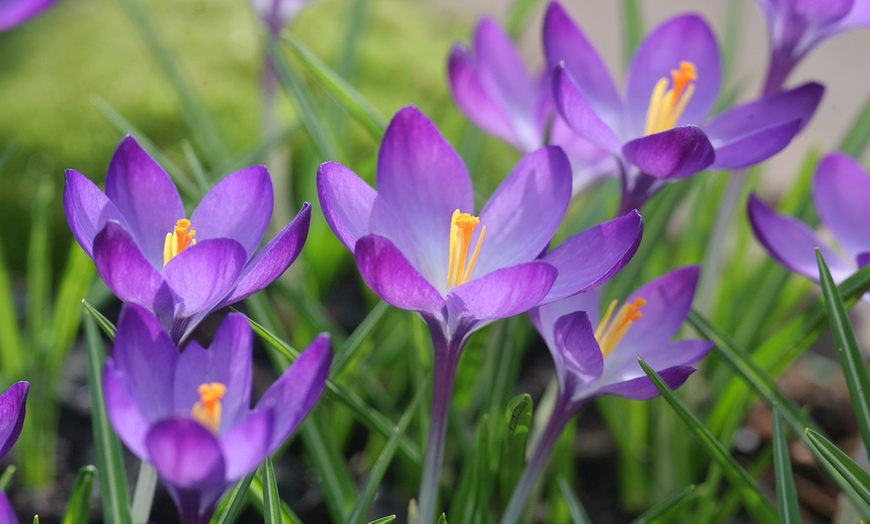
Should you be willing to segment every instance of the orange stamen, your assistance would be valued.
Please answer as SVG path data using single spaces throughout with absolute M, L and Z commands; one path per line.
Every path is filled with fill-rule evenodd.
M 624 337 L 632 324 L 642 317 L 640 310 L 647 302 L 642 298 L 638 297 L 633 302 L 623 304 L 614 317 L 613 313 L 618 301 L 613 300 L 601 320 L 595 332 L 595 336 L 599 343 L 603 357 L 607 357 L 615 348 Z
M 644 136 L 665 131 L 673 128 L 676 124 L 683 112 L 694 91 L 694 82 L 697 78 L 697 69 L 691 62 L 681 61 L 678 69 L 670 71 L 672 88 L 667 90 L 668 80 L 665 76 L 657 82 L 651 95 L 648 109 Z
M 191 223 L 187 218 L 181 218 L 175 225 L 172 232 L 166 234 L 164 245 L 164 266 L 177 255 L 189 247 L 195 245 L 196 241 L 194 237 L 197 231 L 190 229 Z
M 476 245 L 468 261 L 469 249 L 473 234 L 480 222 L 480 218 L 466 213 L 461 213 L 457 208 L 451 217 L 449 252 L 449 260 L 447 284 L 449 288 L 455 287 L 467 282 L 475 264 L 481 244 L 486 232 L 486 225 L 482 226 Z
M 198 388 L 198 392 L 201 400 L 193 406 L 191 414 L 192 418 L 199 422 L 213 433 L 217 433 L 220 425 L 221 411 L 221 400 L 226 392 L 226 387 L 223 383 L 214 382 L 201 384 Z

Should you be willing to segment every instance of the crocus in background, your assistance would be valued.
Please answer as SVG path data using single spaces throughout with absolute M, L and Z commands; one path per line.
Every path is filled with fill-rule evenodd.
M 339 240 L 353 253 L 362 278 L 375 293 L 394 307 L 418 312 L 431 331 L 434 353 L 433 399 L 420 499 L 420 519 L 425 524 L 434 520 L 448 409 L 456 367 L 462 350 L 471 332 L 491 322 L 524 312 L 544 301 L 553 301 L 597 285 L 616 273 L 633 256 L 641 237 L 642 221 L 636 212 L 579 233 L 554 250 L 543 255 L 566 210 L 570 198 L 571 170 L 563 151 L 556 147 L 544 147 L 524 157 L 476 216 L 470 177 L 460 157 L 424 115 L 411 106 L 398 111 L 385 132 L 377 161 L 377 191 L 344 166 L 331 162 L 319 166 L 317 182 L 319 197 L 327 221 Z
M 642 207 L 645 202 L 668 182 L 690 176 L 705 169 L 732 169 L 745 167 L 761 162 L 783 149 L 808 121 L 816 109 L 823 92 L 822 86 L 811 82 L 792 90 L 771 95 L 730 109 L 708 120 L 720 87 L 721 69 L 719 51 L 714 35 L 704 20 L 696 15 L 683 15 L 667 21 L 654 30 L 640 45 L 629 66 L 623 100 L 603 62 L 580 29 L 568 16 L 560 4 L 554 2 L 549 5 L 544 22 L 544 42 L 548 63 L 555 69 L 553 85 L 556 108 L 572 130 L 618 159 L 623 190 L 619 214 Z
M 218 309 L 241 300 L 262 289 L 281 275 L 298 256 L 307 237 L 311 206 L 306 202 L 293 221 L 258 252 L 258 247 L 269 223 L 273 206 L 273 190 L 267 170 L 261 166 L 253 166 L 227 176 L 207 193 L 191 215 L 186 214 L 177 190 L 167 174 L 129 135 L 122 140 L 113 157 L 107 173 L 105 193 L 78 171 L 67 170 L 63 201 L 67 220 L 73 235 L 85 252 L 94 259 L 98 272 L 111 291 L 123 301 L 137 303 L 154 312 L 175 342 L 183 340 L 205 316 Z
M 251 4 L 257 14 L 272 34 L 276 38 L 280 32 L 311 0 L 251 0 Z
M 529 315 L 545 342 L 553 358 L 558 384 L 558 391 L 553 411 L 536 444 L 502 519 L 502 524 L 513 524 L 519 521 L 528 496 L 545 465 L 555 442 L 570 419 L 586 404 L 599 396 L 615 395 L 635 400 L 647 400 L 660 394 L 638 363 L 639 357 L 656 370 L 671 388 L 678 388 L 695 369 L 694 365 L 711 349 L 713 343 L 699 340 L 672 340 L 688 315 L 699 276 L 699 266 L 690 266 L 673 271 L 646 284 L 631 295 L 619 306 L 615 300 L 609 304 L 603 317 L 599 319 L 599 297 L 595 290 L 583 293 L 533 309 Z
M 870 179 L 867 172 L 856 161 L 844 154 L 838 153 L 826 156 L 819 164 L 813 181 L 812 196 L 820 221 L 829 231 L 847 256 L 843 257 L 840 252 L 831 248 L 805 224 L 794 218 L 779 215 L 754 195 L 749 196 L 748 211 L 750 222 L 757 239 L 775 260 L 788 269 L 818 282 L 818 270 L 815 253 L 816 247 L 820 248 L 835 281 L 840 283 L 857 270 L 870 262 L 870 238 L 867 228 L 870 223 Z
M 870 26 L 870 1 L 866 0 L 757 0 L 767 19 L 771 56 L 767 79 L 764 85 L 764 93 L 771 93 L 781 88 L 792 69 L 810 50 L 823 41 L 839 33 L 850 29 Z
M 26 407 L 26 400 L 29 388 L 29 382 L 21 381 L 10 386 L 0 397 L 0 461 L 4 458 L 18 439 L 24 422 Z M 4 493 L 0 489 L 0 522 L 10 524 L 19 522 L 16 515 Z
M 453 47 L 449 59 L 448 70 L 451 92 L 457 105 L 472 122 L 486 132 L 509 143 L 522 153 L 529 153 L 545 145 L 545 138 L 549 135 L 550 144 L 561 146 L 568 156 L 574 173 L 572 188 L 574 194 L 602 176 L 614 176 L 618 171 L 615 161 L 608 153 L 573 133 L 559 116 L 554 114 L 549 72 L 535 77 L 528 71 L 510 38 L 496 22 L 484 17 L 479 23 L 475 32 L 471 49 L 458 44 Z
M 312 343 L 264 394 L 254 408 L 250 409 L 251 389 L 252 331 L 245 317 L 239 314 L 229 314 L 218 329 L 209 348 L 204 348 L 192 340 L 182 353 L 149 311 L 135 304 L 126 304 L 120 316 L 112 354 L 105 364 L 103 382 L 108 416 L 118 436 L 135 456 L 152 464 L 178 507 L 182 524 L 199 524 L 208 522 L 219 500 L 232 485 L 254 469 L 286 440 L 317 402 L 324 388 L 332 356 L 328 335 L 320 335 Z
M 6 31 L 15 27 L 39 15 L 55 4 L 58 0 L 3 0 L 0 4 L 0 31 Z

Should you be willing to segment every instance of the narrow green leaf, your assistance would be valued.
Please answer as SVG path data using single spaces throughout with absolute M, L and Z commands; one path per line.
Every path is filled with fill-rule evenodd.
M 380 301 L 367 315 L 348 338 L 343 346 L 336 352 L 336 356 L 331 367 L 330 372 L 330 376 L 337 376 L 343 370 L 345 365 L 350 361 L 356 351 L 389 309 L 389 305 L 385 301 Z
M 366 99 L 340 76 L 310 51 L 300 42 L 287 32 L 283 36 L 283 41 L 305 65 L 308 69 L 345 110 L 359 122 L 371 135 L 376 140 L 380 140 L 386 128 L 386 121 L 370 102 Z
M 558 485 L 561 492 L 567 503 L 573 524 L 592 524 L 592 522 L 582 505 L 582 504 L 564 477 L 560 476 L 558 479 Z
M 811 446 L 818 452 L 820 456 L 840 474 L 854 491 L 866 504 L 870 506 L 870 475 L 864 469 L 821 434 L 807 427 L 805 433 Z
M 697 492 L 695 485 L 690 485 L 662 501 L 631 522 L 631 524 L 652 524 L 685 504 L 693 498 Z
M 816 257 L 819 269 L 820 281 L 829 319 L 836 342 L 837 350 L 860 430 L 864 445 L 866 450 L 870 450 L 870 379 L 867 374 L 867 370 L 841 298 L 820 250 L 816 247 Z
M 375 520 L 370 522 L 369 524 L 388 524 L 396 520 L 396 515 L 390 515 Z
M 33 524 L 39 524 L 40 520 L 38 515 L 34 515 Z
M 277 486 L 277 482 L 271 457 L 266 457 L 261 467 L 261 475 L 263 479 L 264 492 L 263 495 L 263 510 L 264 524 L 279 524 L 281 521 L 281 514 L 280 499 Z
M 84 305 L 85 310 L 97 324 L 103 332 L 110 340 L 114 340 L 116 329 L 114 325 L 100 312 L 84 299 L 81 300 L 83 307 Z
M 780 524 L 801 524 L 801 518 L 796 489 L 793 476 L 787 439 L 785 433 L 781 414 L 777 404 L 773 409 L 773 453 L 779 517 Z
M 448 524 L 447 521 L 446 514 L 444 513 L 442 513 L 438 520 L 437 524 Z
M 134 522 L 147 522 L 149 518 L 157 483 L 157 473 L 153 466 L 147 462 L 141 462 L 135 486 L 131 508 L 131 516 Z
M 94 264 L 88 255 L 79 247 L 77 243 L 73 242 L 70 247 L 65 267 L 60 282 L 54 304 L 51 321 L 49 347 L 49 353 L 52 363 L 56 367 L 62 366 L 66 356 L 71 348 L 78 333 L 83 312 L 81 305 L 81 300 L 87 293 L 92 283 L 95 272 Z
M 533 408 L 531 396 L 527 394 L 521 394 L 510 400 L 505 413 L 505 420 L 506 428 L 502 444 L 502 459 L 498 468 L 501 492 L 506 501 L 510 496 L 525 467 L 526 447 L 530 429 L 532 424 L 532 412 Z
M 5 491 L 8 487 L 9 483 L 14 475 L 16 471 L 16 467 L 13 465 L 9 465 L 4 471 L 0 479 L 0 489 Z
M 87 367 L 88 387 L 92 405 L 92 426 L 98 466 L 100 472 L 99 479 L 104 521 L 119 524 L 131 524 L 128 502 L 128 490 L 119 440 L 113 431 L 106 413 L 101 379 L 104 356 L 103 343 L 99 336 L 95 322 L 89 318 L 85 318 L 84 323 L 87 352 Z
M 51 226 L 49 218 L 54 183 L 46 179 L 41 182 L 31 206 L 31 227 L 27 258 L 28 267 L 27 276 L 27 289 L 25 319 L 26 332 L 31 345 L 31 349 L 41 353 L 47 349 L 47 341 L 45 325 L 49 312 L 51 278 L 50 238 Z
M 329 429 L 324 412 L 316 408 L 306 419 L 301 428 L 301 435 L 306 451 L 319 477 L 327 507 L 334 521 L 339 522 L 358 496 L 355 484 L 333 434 Z
M 739 492 L 745 507 L 756 522 L 763 523 L 776 522 L 777 518 L 774 510 L 761 492 L 756 482 L 736 461 L 728 452 L 689 410 L 685 404 L 667 385 L 656 372 L 639 358 L 640 365 L 667 402 L 693 433 L 712 459 L 720 466 L 734 489 Z
M 241 512 L 247 504 L 247 499 L 248 491 L 255 473 L 252 473 L 242 478 L 224 498 L 217 509 L 209 524 L 231 524 L 235 522 Z
M 623 59 L 626 66 L 630 64 L 635 52 L 644 36 L 643 16 L 639 0 L 623 0 L 622 4 L 623 38 Z
M 356 503 L 349 515 L 343 522 L 348 523 L 364 522 L 365 513 L 373 500 L 387 470 L 392 462 L 404 434 L 422 398 L 424 398 L 427 384 L 422 384 L 408 407 L 398 422 L 386 444 L 372 468 L 369 478 L 362 492 L 358 497 Z
M 90 502 L 96 469 L 93 465 L 88 465 L 81 468 L 76 476 L 70 496 L 68 500 L 62 523 L 63 524 L 80 524 L 89 522 L 89 514 Z
M 862 156 L 870 140 L 870 96 L 869 94 L 860 112 L 854 118 L 851 125 L 841 141 L 838 149 L 843 152 L 853 157 L 858 158 Z
M 254 476 L 249 487 L 249 493 L 254 506 L 264 513 L 264 487 L 262 481 L 258 476 Z M 303 524 L 301 520 L 283 501 L 280 501 L 280 521 L 284 524 Z
M 20 324 L 18 318 L 11 282 L 7 268 L 1 243 L 0 245 L 0 367 L 10 382 L 23 376 L 23 357 L 25 353 L 22 344 Z

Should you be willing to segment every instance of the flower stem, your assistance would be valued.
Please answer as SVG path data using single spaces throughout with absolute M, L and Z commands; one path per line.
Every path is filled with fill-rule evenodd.
M 501 524 L 517 524 L 521 519 L 529 496 L 533 490 L 534 486 L 547 463 L 555 443 L 567 423 L 576 411 L 571 406 L 561 391 L 558 396 L 552 413 L 541 435 L 536 444 L 533 452 L 514 490 L 508 505 L 502 517 Z
M 449 409 L 456 369 L 464 340 L 454 343 L 447 340 L 439 327 L 430 326 L 433 340 L 434 356 L 434 369 L 431 411 L 420 491 L 418 496 L 419 506 L 419 524 L 433 524 L 438 501 L 438 490 L 443 458 L 444 447 Z

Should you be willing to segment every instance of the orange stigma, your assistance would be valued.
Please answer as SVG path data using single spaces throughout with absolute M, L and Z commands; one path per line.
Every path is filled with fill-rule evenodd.
M 185 218 L 178 220 L 172 232 L 166 234 L 164 245 L 164 266 L 177 255 L 189 247 L 195 245 L 196 241 L 194 238 L 196 231 L 191 229 L 191 222 Z
M 451 217 L 449 252 L 449 260 L 447 284 L 448 288 L 456 287 L 467 282 L 474 266 L 486 231 L 486 225 L 482 226 L 476 245 L 471 255 L 470 262 L 468 259 L 469 249 L 473 234 L 480 222 L 480 218 L 466 213 L 461 213 L 457 208 Z
M 598 341 L 603 357 L 607 357 L 624 337 L 632 323 L 642 317 L 640 310 L 647 302 L 642 298 L 638 297 L 633 302 L 623 304 L 615 315 L 613 314 L 617 304 L 617 300 L 613 300 L 609 305 L 595 332 L 595 337 Z
M 223 383 L 214 382 L 212 383 L 203 383 L 198 388 L 198 392 L 201 400 L 193 406 L 191 414 L 192 418 L 204 426 L 216 435 L 220 426 L 221 410 L 221 400 L 226 392 L 226 387 Z
M 683 112 L 694 91 L 694 82 L 697 78 L 697 70 L 693 63 L 686 61 L 680 61 L 679 69 L 671 71 L 671 80 L 672 88 L 668 89 L 668 77 L 663 77 L 656 83 L 650 98 L 644 135 L 659 133 L 673 128 Z

